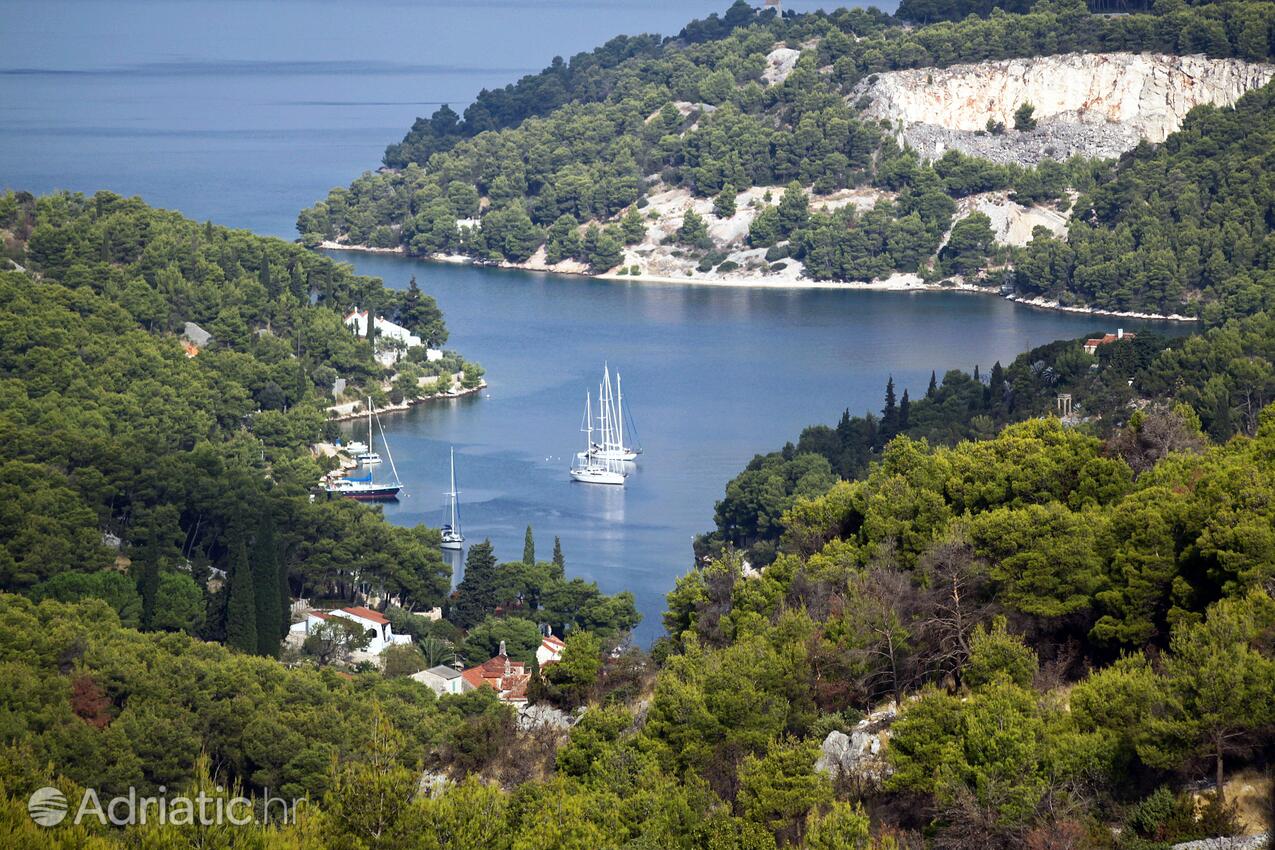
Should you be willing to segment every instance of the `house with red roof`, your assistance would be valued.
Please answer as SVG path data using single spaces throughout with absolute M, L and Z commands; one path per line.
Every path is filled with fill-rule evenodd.
M 565 642 L 551 633 L 544 636 L 536 652 L 537 663 L 541 669 L 548 665 L 559 661 L 565 648 Z
M 1121 328 L 1114 333 L 1106 333 L 1102 338 L 1093 338 L 1087 339 L 1084 345 L 1084 349 L 1087 354 L 1092 355 L 1096 354 L 1099 347 L 1119 341 L 1136 339 L 1136 334 L 1132 333 L 1127 333 Z
M 308 635 L 320 624 L 332 617 L 341 617 L 352 621 L 363 627 L 370 637 L 369 645 L 362 651 L 372 655 L 378 655 L 389 646 L 412 643 L 410 635 L 394 635 L 388 619 L 381 613 L 363 606 L 350 606 L 326 612 L 315 611 L 308 614 L 304 620 L 291 626 L 290 632 Z
M 501 700 L 524 706 L 527 702 L 527 690 L 531 676 L 523 662 L 510 659 L 507 655 L 504 641 L 502 641 L 497 655 L 481 664 L 462 670 L 463 691 L 471 691 L 483 687 L 489 687 L 496 691 Z

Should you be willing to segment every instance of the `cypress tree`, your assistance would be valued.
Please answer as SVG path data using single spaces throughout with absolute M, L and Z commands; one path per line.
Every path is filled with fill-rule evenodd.
M 524 538 L 523 563 L 530 565 L 535 563 L 535 550 L 532 526 L 529 524 L 526 529 Z
M 279 629 L 278 633 L 280 641 L 286 637 L 291 624 L 291 596 L 288 578 L 288 569 L 285 561 L 281 556 L 277 558 L 277 589 L 279 605 Z
M 470 628 L 495 609 L 497 592 L 497 566 L 491 541 L 487 539 L 469 548 L 465 563 L 464 577 L 457 589 L 457 599 L 452 608 L 454 622 L 463 628 Z
M 899 432 L 905 432 L 909 425 L 910 405 L 909 394 L 905 387 L 899 406 Z
M 887 384 L 885 398 L 885 405 L 883 409 L 880 428 L 882 435 L 882 441 L 886 442 L 898 432 L 898 411 L 894 383 L 891 375 Z
M 1003 401 L 1005 380 L 1003 368 L 998 360 L 995 362 L 990 375 L 988 399 L 990 407 L 999 407 Z
M 257 650 L 262 656 L 277 656 L 279 651 L 280 609 L 278 600 L 279 570 L 274 523 L 267 508 L 262 514 L 255 541 L 252 564 Z
M 560 577 L 564 573 L 565 567 L 565 561 L 559 537 L 555 536 L 553 549 L 552 562 L 556 567 Z
M 938 387 L 936 378 L 936 374 L 934 370 L 932 370 L 926 394 L 926 398 L 933 398 L 936 396 Z
M 980 373 L 978 364 L 976 364 L 974 368 L 973 375 L 973 380 L 976 382 L 981 382 Z
M 1215 406 L 1213 419 L 1208 429 L 1209 435 L 1219 443 L 1226 442 L 1235 432 L 1231 411 L 1230 397 L 1228 392 L 1218 396 Z
M 137 590 L 142 602 L 141 625 L 142 630 L 150 630 L 153 626 L 154 612 L 160 572 L 159 564 L 152 551 L 147 553 L 137 580 Z
M 226 645 L 253 654 L 258 651 L 255 592 L 253 574 L 244 541 L 240 538 L 234 545 L 228 567 L 228 596 L 226 610 Z

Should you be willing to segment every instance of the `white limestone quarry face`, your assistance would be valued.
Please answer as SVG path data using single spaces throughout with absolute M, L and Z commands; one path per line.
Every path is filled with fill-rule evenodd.
M 1114 155 L 1144 139 L 1157 144 L 1178 129 L 1189 110 L 1202 104 L 1231 105 L 1245 93 L 1275 78 L 1275 65 L 1231 59 L 1120 52 L 1101 54 L 1069 54 L 883 73 L 859 85 L 851 96 L 852 102 L 865 95 L 872 101 L 865 112 L 871 117 L 887 120 L 927 156 L 939 156 L 946 147 L 966 148 L 959 135 L 983 132 L 990 118 L 1012 128 L 1014 111 L 1025 102 L 1032 103 L 1040 129 L 1030 134 L 1016 134 L 1012 129 L 1003 137 L 985 137 L 979 144 L 1013 146 L 1016 137 L 1032 137 L 1039 146 L 1060 144 L 1072 152 Z M 1089 129 L 1076 135 L 1075 129 L 1052 133 L 1050 128 L 1061 128 L 1078 124 Z M 913 132 L 928 126 L 938 133 Z

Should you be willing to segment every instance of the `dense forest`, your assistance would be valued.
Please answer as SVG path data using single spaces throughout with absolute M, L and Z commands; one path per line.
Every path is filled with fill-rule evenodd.
M 349 298 L 405 299 L 299 247 L 196 223 L 105 194 L 5 197 L 6 251 L 23 270 L 4 273 L 5 501 L 0 663 L 11 686 L 0 695 L 0 829 L 18 846 L 112 847 L 753 848 L 1044 847 L 1141 849 L 1254 827 L 1253 799 L 1275 730 L 1275 406 L 1275 327 L 1263 312 L 1179 341 L 1144 333 L 1085 354 L 1077 340 L 1054 343 L 983 373 L 950 372 L 915 394 L 889 384 L 882 413 L 806 430 L 799 444 L 752 465 L 719 508 L 722 532 L 669 593 L 664 636 L 648 652 L 626 645 L 637 617 L 630 594 L 609 597 L 569 574 L 559 545 L 545 561 L 529 528 L 521 560 L 500 563 L 489 543 L 471 546 L 464 581 L 450 598 L 436 530 L 392 527 L 367 506 L 307 497 L 320 468 L 304 447 L 322 433 L 326 385 L 314 372 L 347 361 L 375 371 L 369 346 L 338 323 Z M 31 791 L 49 784 L 71 794 L 176 791 L 305 798 L 297 822 L 239 828 L 169 825 L 36 827 L 22 808 Z M 371 595 L 413 646 L 388 650 L 379 666 L 350 659 L 361 635 L 335 628 L 281 650 L 289 598 L 302 593 L 335 601 Z M 531 722 L 488 690 L 440 697 L 408 674 L 452 659 L 483 660 L 504 645 L 510 657 L 531 665 L 530 701 L 560 720 Z M 191 358 L 174 331 L 191 315 L 224 334 Z M 540 671 L 534 660 L 543 624 L 568 637 L 562 660 Z M 1077 402 L 1073 421 L 1044 416 L 1064 389 Z M 324 282 L 300 300 L 289 289 L 296 279 Z M 828 755 L 836 740 L 861 749 Z M 441 602 L 442 620 L 419 613 Z
M 896 16 L 901 19 L 923 24 L 939 21 L 959 21 L 971 15 L 986 17 L 996 11 L 1017 14 L 1025 14 L 1031 11 L 1038 0 L 901 0 L 896 11 Z M 1103 14 L 1121 14 L 1156 11 L 1167 11 L 1182 5 L 1205 5 L 1216 0 L 1181 0 L 1167 3 L 1162 0 L 1086 0 L 1086 4 L 1091 12 Z
M 523 725 L 487 691 L 442 697 L 390 670 L 346 675 L 255 658 L 193 640 L 125 629 L 109 604 L 0 597 L 0 659 L 15 687 L 4 690 L 3 828 L 15 840 L 44 846 L 558 848 L 807 848 L 988 847 L 1150 848 L 1239 829 L 1239 799 L 1206 793 L 1200 805 L 1179 789 L 1182 776 L 1247 777 L 1269 758 L 1275 711 L 1275 605 L 1269 593 L 1275 549 L 1275 408 L 1265 410 L 1254 433 L 1212 447 L 1185 410 L 1173 413 L 1182 438 L 1134 467 L 1112 448 L 1136 441 L 1158 413 L 1131 422 L 1104 441 L 1046 418 L 1009 427 L 990 439 L 941 450 L 898 436 L 867 475 L 798 502 L 782 518 L 783 553 L 759 574 L 729 551 L 684 576 L 670 594 L 656 674 L 640 652 L 610 653 L 587 629 L 571 632 L 562 662 L 547 669 L 535 700 L 560 707 L 588 706 L 570 731 Z M 19 801 L 49 782 L 74 795 L 81 786 L 203 789 L 260 796 L 267 787 L 310 796 L 297 824 L 216 829 L 151 824 L 115 830 L 90 824 L 45 831 L 29 822 Z M 822 740 L 864 731 L 885 746 L 816 770 Z M 441 790 L 420 791 L 420 771 L 451 777 Z M 553 576 L 554 566 L 523 563 L 525 577 Z
M 1146 462 L 1141 452 L 1154 452 L 1153 441 L 1164 440 L 1169 447 L 1182 432 L 1177 417 L 1185 414 L 1208 438 L 1221 443 L 1238 433 L 1255 434 L 1261 409 L 1275 398 L 1275 323 L 1265 312 L 1184 338 L 1168 339 L 1149 332 L 1087 354 L 1078 339 L 1055 342 L 1021 354 L 1006 368 L 997 362 L 986 373 L 951 370 L 941 377 L 932 374 L 927 388 L 897 387 L 888 379 L 881 411 L 852 417 L 848 409 L 835 426 L 815 425 L 804 430 L 796 444 L 756 458 L 729 484 L 716 512 L 717 529 L 698 542 L 701 553 L 716 551 L 725 543 L 747 552 L 753 562 L 768 563 L 782 532 L 781 517 L 801 497 L 819 493 L 838 478 L 849 479 L 865 473 L 895 436 L 902 435 L 935 446 L 953 446 L 963 440 L 985 440 L 1005 425 L 1055 413 L 1059 394 L 1072 396 L 1074 414 L 1088 432 L 1107 439 L 1130 422 L 1131 414 L 1150 403 L 1161 412 L 1153 417 L 1155 436 L 1119 444 L 1133 469 Z M 1183 405 L 1181 414 L 1164 413 L 1175 405 Z
M 502 562 L 488 541 L 470 545 L 463 582 L 452 591 L 435 529 L 391 526 L 375 508 L 314 493 L 330 463 L 310 447 L 336 430 L 326 416 L 338 378 L 377 398 L 409 390 L 342 321 L 349 309 L 369 307 L 443 347 L 445 318 L 420 287 L 392 290 L 300 245 L 198 222 L 111 194 L 0 195 L 0 672 L 0 846 L 67 848 L 341 848 L 345 850 L 778 850 L 1166 850 L 1177 842 L 1275 828 L 1275 326 L 1271 302 L 1271 88 L 1249 94 L 1233 109 L 1200 109 L 1161 146 L 1143 145 L 1115 162 L 1000 166 L 952 153 L 926 164 L 846 99 L 858 82 L 885 70 L 1078 50 L 1143 49 L 1268 58 L 1275 14 L 1266 2 L 1157 3 L 1140 15 L 1092 15 L 1079 0 L 1042 0 L 1033 5 L 908 1 L 915 20 L 955 19 L 911 28 L 874 10 L 776 16 L 737 4 L 668 38 L 626 37 L 417 124 L 374 173 L 300 214 L 304 244 L 329 239 L 523 261 L 539 248 L 605 270 L 641 235 L 649 177 L 708 199 L 724 218 L 747 186 L 774 187 L 747 238 L 774 258 L 801 257 L 810 275 L 833 279 L 911 269 L 935 277 L 991 271 L 1022 294 L 1115 307 L 1193 310 L 1208 326 L 1184 339 L 1144 332 L 1085 351 L 1081 340 L 1058 341 L 991 366 L 933 374 L 924 388 L 884 380 L 882 409 L 805 429 L 794 444 L 755 459 L 732 481 L 667 602 L 663 636 L 647 649 L 631 646 L 635 599 L 569 576 L 569 554 L 526 531 L 522 558 Z M 304 800 L 290 823 L 34 824 L 27 797 L 45 785 L 67 793 L 248 795 L 260 822 L 270 796 Z M 993 244 L 985 216 L 954 220 L 958 200 L 991 189 L 1075 208 L 1067 241 L 1040 234 L 1020 251 Z M 370 603 L 413 643 L 359 661 L 369 635 L 330 620 L 300 642 L 283 642 L 297 596 L 325 606 Z M 501 650 L 530 669 L 525 710 L 487 688 L 442 696 L 410 676 L 431 666 L 484 662 Z M 869 185 L 892 195 L 870 210 L 818 209 L 812 197 Z M 762 86 L 765 58 L 779 43 L 803 50 L 784 82 Z M 687 215 L 676 238 L 686 250 L 705 251 L 706 218 Z M 536 657 L 546 628 L 566 637 L 560 660 L 541 668 Z M 188 322 L 211 334 L 196 345 Z
M 365 174 L 299 215 L 297 225 L 304 241 L 394 247 L 419 255 L 463 253 L 484 261 L 526 262 L 543 245 L 546 262 L 574 259 L 597 272 L 613 269 L 646 233 L 648 196 L 672 188 L 715 200 L 715 217 L 733 216 L 737 192 L 753 187 L 774 187 L 753 218 L 747 244 L 766 250 L 768 264 L 798 258 L 812 279 L 873 280 L 901 271 L 935 282 L 956 275 L 1003 284 L 1023 295 L 1117 310 L 1203 315 L 1211 319 L 1246 314 L 1269 302 L 1269 253 L 1258 238 L 1262 218 L 1249 212 L 1270 206 L 1269 185 L 1243 176 L 1270 168 L 1270 89 L 1245 99 L 1238 110 L 1204 110 L 1162 147 L 1142 146 L 1118 162 L 1053 161 L 1030 168 L 986 162 L 951 151 L 935 162 L 924 162 L 877 121 L 863 116 L 855 86 L 883 71 L 1072 52 L 1149 51 L 1266 60 L 1275 44 L 1275 6 L 1238 0 L 1203 5 L 1159 4 L 1154 14 L 1091 14 L 1080 0 L 1047 0 L 1023 15 L 998 13 L 909 29 L 875 11 L 849 10 L 778 17 L 737 3 L 724 16 L 691 23 L 676 39 L 622 38 L 475 101 L 462 121 L 448 108 L 421 122 L 387 154 L 387 170 Z M 1041 234 L 1020 257 L 998 245 L 981 214 L 954 221 L 958 199 L 1000 190 L 1021 203 L 1049 203 L 1071 212 L 1075 246 Z M 709 270 L 721 262 L 696 214 L 672 240 Z M 881 193 L 875 207 L 859 211 L 853 204 L 814 214 L 802 207 L 840 190 L 866 187 Z M 792 71 L 779 82 L 767 77 L 767 55 L 783 45 L 801 49 Z M 1082 193 L 1073 210 L 1069 192 Z
M 445 603 L 451 572 L 439 554 L 437 530 L 391 526 L 372 508 L 345 500 L 311 499 L 320 475 L 332 461 L 311 455 L 310 445 L 336 432 L 326 413 L 337 377 L 377 395 L 387 370 L 373 358 L 370 340 L 356 337 L 341 319 L 351 307 L 372 304 L 439 345 L 447 330 L 434 300 L 414 287 L 398 292 L 298 246 L 194 221 L 109 194 L 32 196 L 13 193 L 0 197 L 0 217 L 8 258 L 24 270 L 0 273 L 0 426 L 5 436 L 0 454 L 0 590 L 69 603 L 90 596 L 108 600 L 124 626 L 160 631 L 182 631 L 265 655 L 278 655 L 294 597 L 353 601 L 357 592 L 369 593 L 411 612 Z M 578 583 L 561 603 L 557 623 L 567 623 L 599 597 L 595 586 Z M 213 334 L 202 350 L 191 352 L 178 335 L 190 321 Z M 614 614 L 627 628 L 634 620 L 631 600 Z

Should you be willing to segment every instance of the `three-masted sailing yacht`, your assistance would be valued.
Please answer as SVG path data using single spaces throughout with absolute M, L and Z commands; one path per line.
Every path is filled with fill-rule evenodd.
M 402 487 L 383 428 L 381 428 L 382 439 L 385 445 L 385 449 L 393 474 L 393 482 L 375 482 L 371 471 L 366 472 L 363 476 L 356 478 L 347 477 L 334 479 L 323 487 L 330 494 L 341 495 L 360 500 L 386 500 L 396 498 Z M 372 399 L 368 397 L 369 423 L 369 434 L 368 453 L 375 455 L 374 446 L 373 419 L 375 415 Z M 375 423 L 379 429 L 379 417 Z
M 584 425 L 582 429 L 586 434 L 585 451 L 578 454 L 570 470 L 571 477 L 576 481 L 593 484 L 624 485 L 627 474 L 623 467 L 623 461 L 614 456 L 617 446 L 612 431 L 613 427 L 607 406 L 600 403 L 600 420 L 602 439 L 601 446 L 607 456 L 594 453 L 592 402 L 590 394 L 586 393 L 586 403 L 584 415 Z
M 458 498 L 459 492 L 456 485 L 454 446 L 451 450 L 451 458 L 450 489 L 448 493 L 450 512 L 450 522 L 444 523 L 441 529 L 441 548 L 447 550 L 461 550 L 465 539 L 461 530 Z
M 612 396 L 609 366 L 604 365 L 603 383 L 600 388 L 600 406 L 608 411 L 613 424 L 614 440 L 612 445 L 608 446 L 605 440 L 601 443 L 591 443 L 590 452 L 596 457 L 603 460 L 635 461 L 641 453 L 641 448 L 636 445 L 636 434 L 632 446 L 624 444 L 627 438 L 624 415 L 620 373 L 617 371 L 615 378 L 615 396 Z

